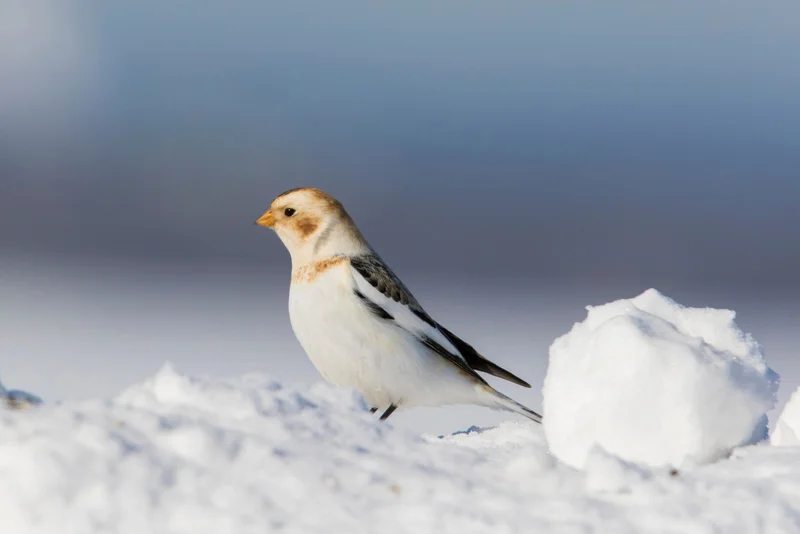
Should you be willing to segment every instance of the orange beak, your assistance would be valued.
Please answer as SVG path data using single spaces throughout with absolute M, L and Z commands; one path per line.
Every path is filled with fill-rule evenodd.
M 274 218 L 271 210 L 268 210 L 260 217 L 255 221 L 255 224 L 269 228 L 272 228 L 274 224 Z

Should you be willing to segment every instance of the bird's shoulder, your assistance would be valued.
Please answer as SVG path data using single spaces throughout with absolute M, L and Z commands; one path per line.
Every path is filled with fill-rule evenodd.
M 350 265 L 364 280 L 384 297 L 407 308 L 420 319 L 429 325 L 435 327 L 435 322 L 425 311 L 414 296 L 397 276 L 376 253 L 370 252 L 348 258 Z

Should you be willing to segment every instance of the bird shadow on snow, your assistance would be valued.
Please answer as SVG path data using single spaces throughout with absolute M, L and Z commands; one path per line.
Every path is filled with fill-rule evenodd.
M 8 408 L 22 410 L 38 405 L 42 404 L 42 399 L 34 394 L 21 390 L 7 390 L 0 381 L 0 403 L 5 403 Z
M 443 434 L 436 436 L 440 439 L 443 439 L 447 436 L 471 435 L 476 434 L 480 434 L 485 432 L 496 428 L 496 426 L 486 427 L 481 427 L 474 425 L 464 430 L 460 430 L 452 432 L 448 435 Z

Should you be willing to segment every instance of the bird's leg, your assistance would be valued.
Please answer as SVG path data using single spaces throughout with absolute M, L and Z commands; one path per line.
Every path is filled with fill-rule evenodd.
M 373 408 L 370 408 L 370 413 L 374 414 L 375 413 L 377 412 L 379 408 L 375 407 L 371 407 Z
M 385 420 L 397 409 L 397 405 L 393 404 L 391 404 L 387 409 L 380 417 L 381 421 Z

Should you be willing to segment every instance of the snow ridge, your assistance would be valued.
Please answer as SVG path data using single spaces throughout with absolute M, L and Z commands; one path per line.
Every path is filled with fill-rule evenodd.
M 183 533 L 345 532 L 384 533 L 638 532 L 713 531 L 738 532 L 795 531 L 800 520 L 800 449 L 763 445 L 735 450 L 733 459 L 677 472 L 632 464 L 600 450 L 591 452 L 583 472 L 565 465 L 550 455 L 541 427 L 527 422 L 513 422 L 444 437 L 418 437 L 375 420 L 355 393 L 321 385 L 299 390 L 259 374 L 224 380 L 183 376 L 167 365 L 153 377 L 112 399 L 45 405 L 25 412 L 0 409 L 0 531 L 18 534 Z

